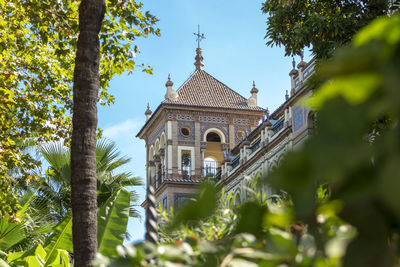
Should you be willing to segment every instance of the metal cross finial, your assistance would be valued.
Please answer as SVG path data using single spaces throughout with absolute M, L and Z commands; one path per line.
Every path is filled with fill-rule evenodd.
M 200 25 L 198 25 L 198 33 L 193 33 L 196 37 L 197 35 L 196 41 L 197 39 L 198 47 L 199 48 L 200 48 L 200 44 L 201 40 L 205 39 L 204 33 L 200 34 Z

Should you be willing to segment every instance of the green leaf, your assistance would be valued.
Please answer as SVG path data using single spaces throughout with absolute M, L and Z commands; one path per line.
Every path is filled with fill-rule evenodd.
M 48 265 L 48 266 L 55 267 L 63 266 L 67 267 L 72 266 L 70 262 L 69 255 L 69 254 L 66 250 L 58 249 L 57 248 L 57 253 L 55 258 L 53 262 L 49 264 Z
M 46 242 L 45 249 L 47 253 L 45 264 L 50 264 L 54 262 L 59 255 L 58 249 L 63 249 L 71 252 L 73 251 L 72 234 L 72 212 L 70 211 L 64 220 L 63 220 L 55 227 L 54 232 L 48 239 Z
M 11 262 L 17 259 L 21 258 L 21 257 L 25 252 L 23 251 L 21 252 L 9 253 L 7 259 L 8 262 Z
M 21 198 L 20 205 L 22 205 L 22 207 L 17 213 L 17 217 L 24 217 L 25 213 L 28 209 L 33 201 L 36 197 L 36 193 L 40 190 L 41 186 L 39 184 L 36 189 L 34 191 L 30 191 L 30 190 Z
M 130 194 L 126 189 L 121 189 L 114 193 L 100 209 L 98 213 L 98 251 L 103 254 L 110 255 L 116 254 L 115 249 L 118 245 L 122 245 L 126 232 L 129 215 L 130 198 Z
M 363 73 L 361 74 L 355 74 L 342 77 L 335 78 L 334 80 L 326 82 L 322 87 L 317 90 L 313 97 L 308 100 L 308 104 L 314 108 L 319 109 L 327 100 L 332 99 L 338 96 L 343 96 L 348 102 L 356 104 L 363 102 L 375 91 L 382 82 L 382 79 L 380 75 L 375 73 Z
M 40 244 L 35 247 L 27 251 L 12 253 L 10 253 L 7 259 L 9 262 L 13 262 L 13 265 L 22 265 L 31 267 L 39 267 L 46 266 L 45 262 L 46 256 L 46 252 Z
M 72 266 L 70 262 L 69 253 L 67 251 L 63 250 L 58 250 L 59 252 L 61 262 L 59 262 L 65 266 Z
M 200 191 L 200 194 L 196 197 L 187 202 L 181 209 L 178 209 L 177 213 L 171 225 L 172 228 L 180 227 L 179 226 L 184 223 L 193 224 L 198 224 L 202 220 L 212 215 L 217 205 L 217 189 L 213 184 L 209 183 L 204 183 Z
M 369 26 L 364 28 L 357 33 L 353 39 L 353 43 L 356 47 L 364 45 L 373 40 L 383 40 L 392 45 L 397 44 L 400 40 L 400 17 L 396 16 L 390 17 L 392 18 L 384 17 L 380 18 L 372 22 Z
M 263 236 L 264 232 L 263 223 L 263 219 L 268 210 L 266 206 L 261 204 L 256 201 L 248 202 L 243 204 L 240 208 L 240 212 L 239 219 L 237 224 L 236 233 L 248 233 L 252 234 L 257 237 Z

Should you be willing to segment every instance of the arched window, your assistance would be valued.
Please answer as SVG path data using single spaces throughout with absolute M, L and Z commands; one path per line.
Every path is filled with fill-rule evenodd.
M 206 148 L 202 155 L 203 159 L 203 176 L 207 177 L 211 177 L 218 178 L 221 170 L 221 163 L 224 159 L 222 148 L 222 143 L 225 138 L 222 132 L 217 129 L 212 128 L 205 131 L 204 139 L 207 143 Z
M 152 145 L 149 150 L 149 156 L 148 154 L 149 158 L 149 161 L 152 161 L 154 156 L 154 148 Z
M 221 142 L 221 138 L 220 137 L 217 133 L 213 132 L 211 132 L 207 134 L 206 139 L 207 142 Z
M 211 138 L 213 135 L 216 138 L 214 134 L 217 134 L 219 136 L 221 144 L 222 143 L 226 143 L 227 141 L 227 139 L 225 135 L 220 129 L 216 128 L 208 128 L 204 133 L 202 139 L 203 141 L 207 141 L 208 134 L 213 133 L 209 138 Z
M 241 203 L 241 198 L 239 193 L 238 191 L 235 195 L 235 199 L 234 204 L 236 205 L 240 205 Z
M 165 135 L 164 131 L 161 135 L 160 140 L 160 148 L 165 148 Z

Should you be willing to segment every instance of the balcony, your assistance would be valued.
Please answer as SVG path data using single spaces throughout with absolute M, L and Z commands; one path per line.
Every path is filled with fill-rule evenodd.
M 219 179 L 221 175 L 221 168 L 219 162 L 211 160 L 204 160 L 203 163 L 202 173 L 203 177 L 209 177 Z
M 182 179 L 184 179 L 189 180 L 191 177 L 191 168 L 190 164 L 188 165 L 182 165 L 181 167 L 182 175 Z

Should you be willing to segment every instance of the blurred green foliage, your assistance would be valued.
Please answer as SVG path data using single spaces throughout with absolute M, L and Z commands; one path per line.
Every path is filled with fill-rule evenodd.
M 135 246 L 117 249 L 121 257 L 112 259 L 99 256 L 96 263 L 111 266 L 292 266 L 395 266 L 400 264 L 400 126 L 400 16 L 378 18 L 354 37 L 351 47 L 338 50 L 333 58 L 321 64 L 310 83 L 318 87 L 311 99 L 304 100 L 316 109 L 316 134 L 308 140 L 300 150 L 288 153 L 280 166 L 258 184 L 250 189 L 252 196 L 239 206 L 235 206 L 229 195 L 219 201 L 214 213 L 195 213 L 187 207 L 181 210 L 169 221 L 181 224 L 177 230 L 167 232 L 161 227 L 162 244 L 141 243 Z M 262 188 L 267 182 L 274 187 L 284 190 L 287 194 L 267 199 L 262 194 Z M 214 204 L 200 196 L 186 206 L 201 209 L 208 207 L 213 208 Z M 216 235 L 208 234 L 214 230 Z

